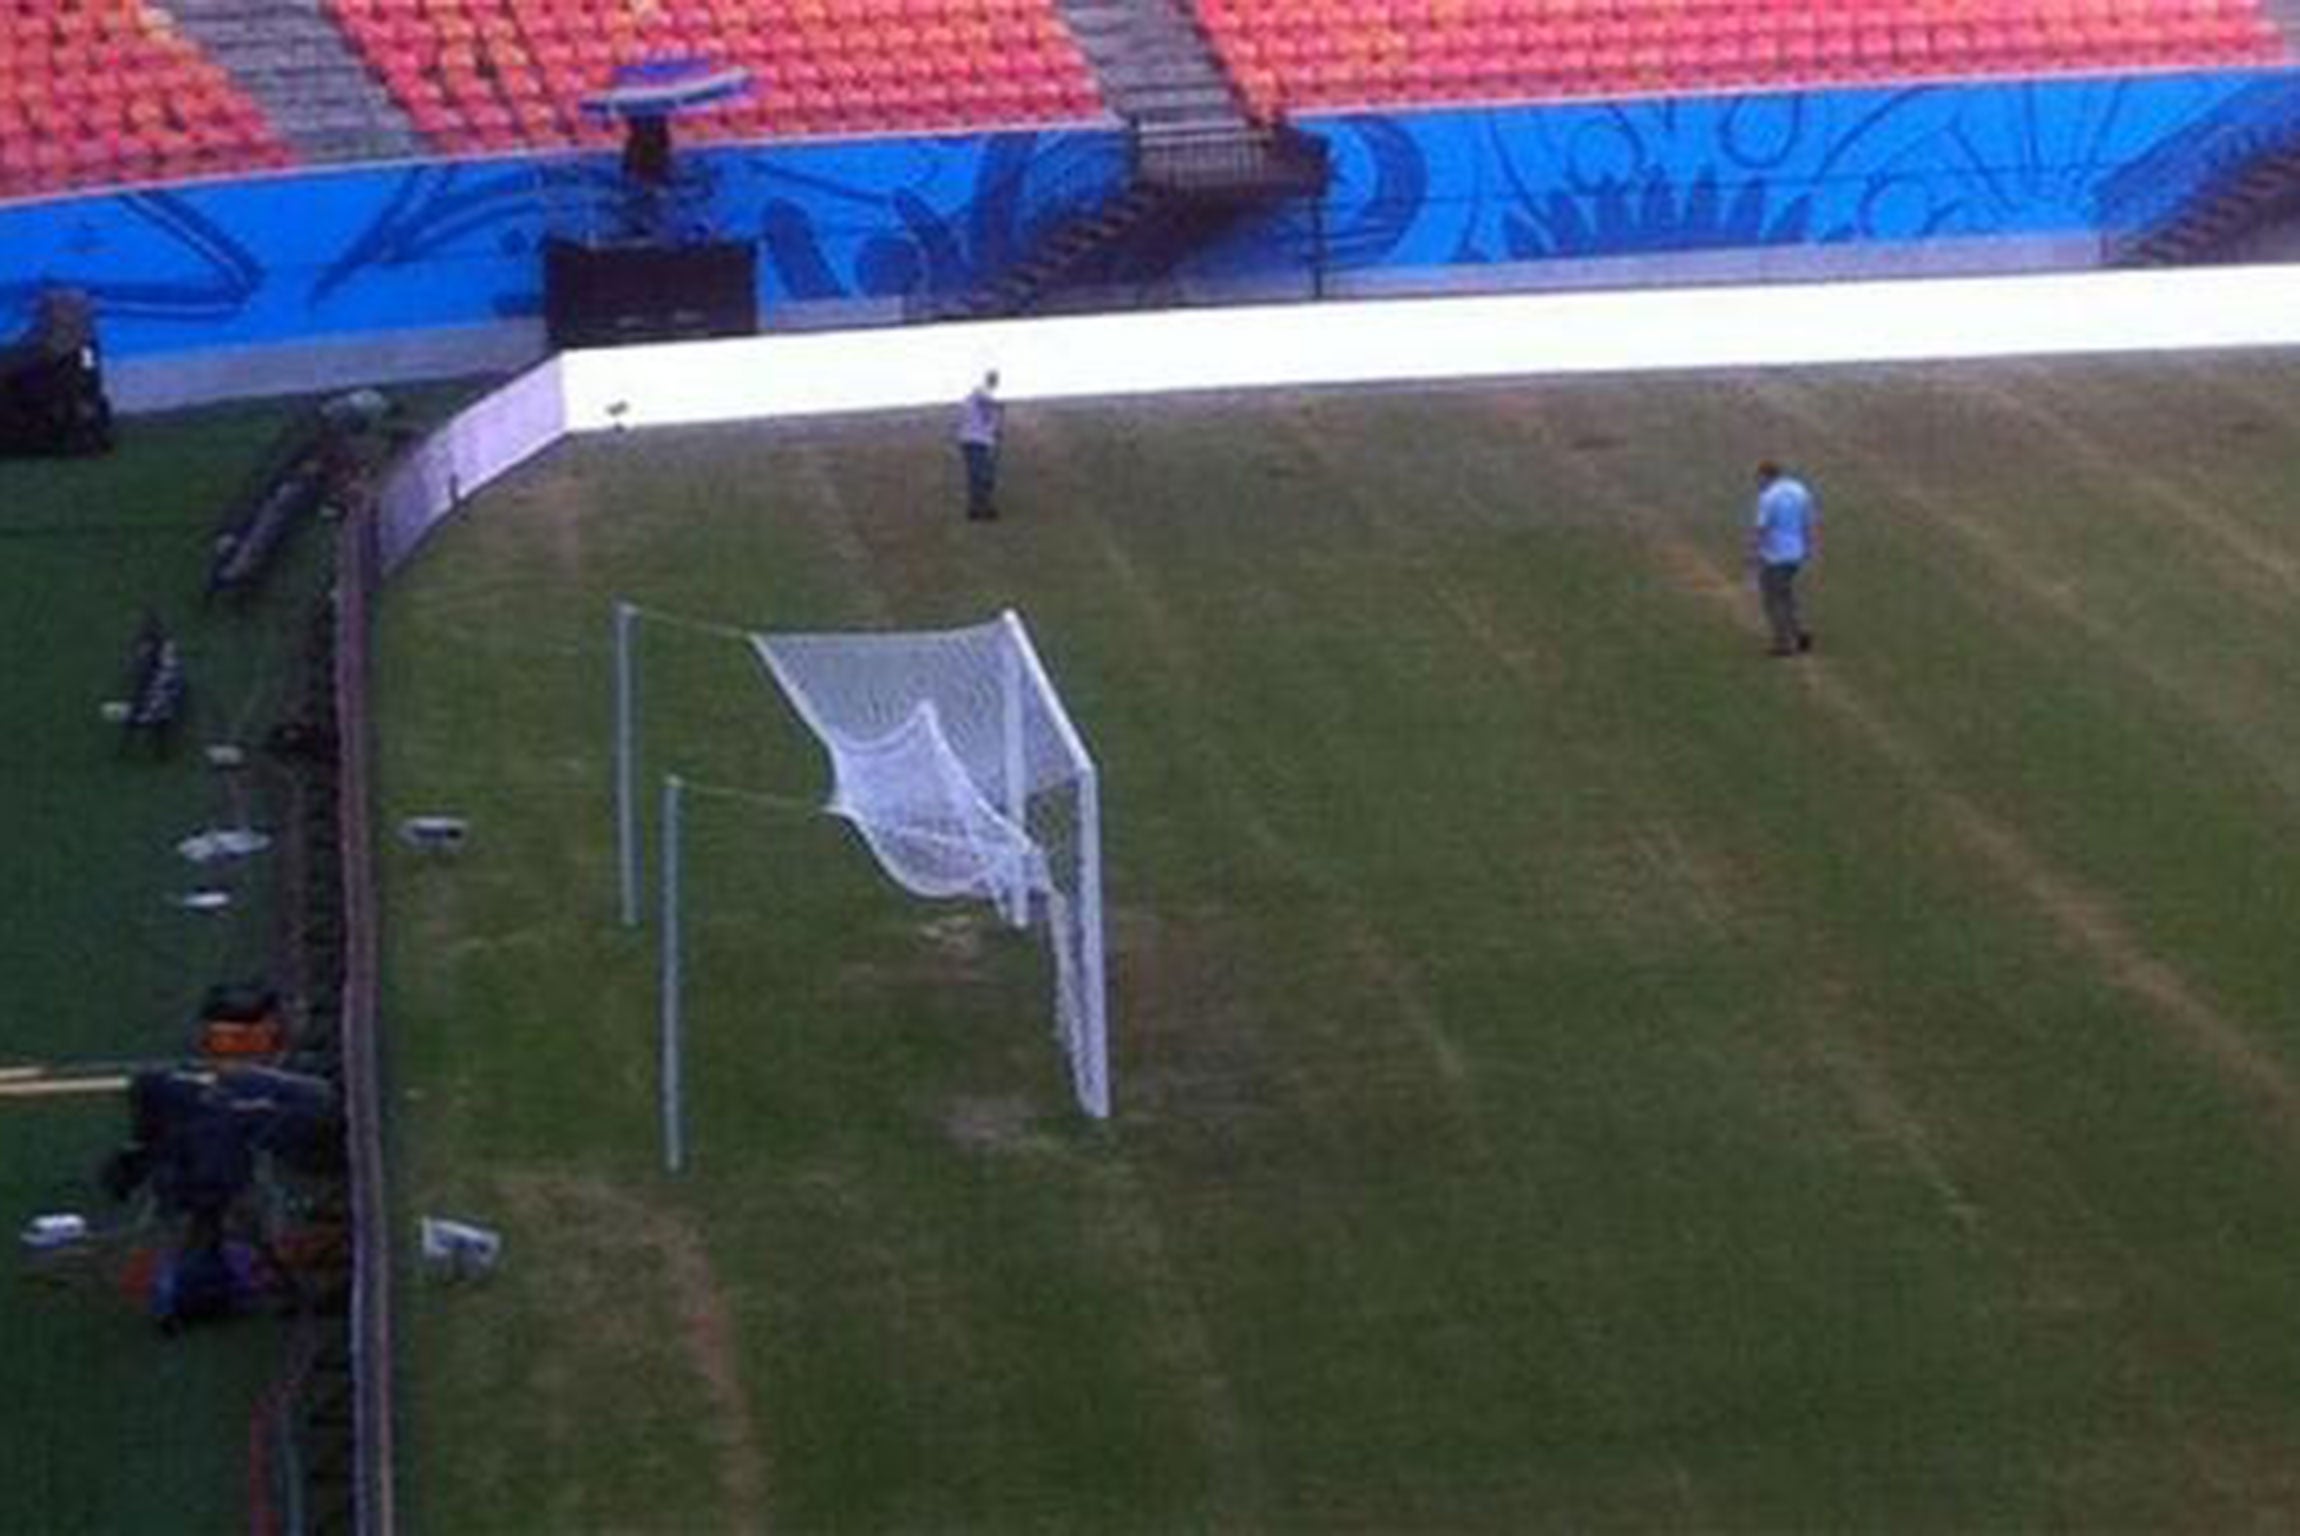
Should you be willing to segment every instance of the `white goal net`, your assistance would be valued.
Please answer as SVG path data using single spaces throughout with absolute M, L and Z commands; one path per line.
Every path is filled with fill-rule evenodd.
M 1055 961 L 1055 1025 L 1079 1104 L 1096 1119 L 1110 1114 L 1101 894 L 1099 805 L 1096 771 L 1017 615 L 1009 610 L 990 623 L 949 631 L 828 634 L 753 634 L 750 644 L 831 758 L 834 782 L 829 809 L 854 824 L 889 877 L 921 897 L 989 900 L 1013 925 L 1041 924 Z

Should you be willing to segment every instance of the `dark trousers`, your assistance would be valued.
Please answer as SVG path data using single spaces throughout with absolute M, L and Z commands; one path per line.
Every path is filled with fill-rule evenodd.
M 1763 610 L 1771 631 L 1773 651 L 1778 654 L 1788 654 L 1804 649 L 1809 645 L 1809 636 L 1801 620 L 1795 586 L 1801 562 L 1766 563 L 1760 566 L 1758 582 Z
M 967 485 L 967 517 L 976 520 L 994 519 L 997 514 L 994 500 L 997 462 L 997 450 L 994 445 L 974 442 L 961 443 L 965 465 Z

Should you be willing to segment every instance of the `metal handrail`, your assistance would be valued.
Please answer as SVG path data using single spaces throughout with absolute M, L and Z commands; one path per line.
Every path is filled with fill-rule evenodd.
M 2095 223 L 2111 256 L 2128 251 L 2173 220 L 2182 211 L 2216 190 L 2266 154 L 2300 145 L 2300 80 L 2281 75 L 2244 86 L 2205 116 L 2174 133 L 2102 181 L 2094 195 Z

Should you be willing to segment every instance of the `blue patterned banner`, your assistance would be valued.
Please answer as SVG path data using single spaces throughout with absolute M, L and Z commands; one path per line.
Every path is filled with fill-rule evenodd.
M 2210 116 L 2261 75 L 2217 73 L 2028 81 L 1608 102 L 1480 111 L 1334 116 L 1297 124 L 1329 140 L 1337 183 L 1322 212 L 1328 261 L 1337 270 L 1431 267 L 1806 245 L 2095 232 L 2099 184 L 2170 136 Z M 1253 271 L 1276 231 L 1246 232 L 1192 266 L 1194 274 Z
M 20 325 L 42 283 L 69 281 L 95 294 L 107 345 L 117 355 L 268 344 L 301 338 L 473 324 L 541 312 L 541 242 L 554 230 L 610 231 L 626 214 L 612 156 L 581 162 L 546 159 L 400 165 L 227 184 L 200 184 L 0 207 L 0 322 Z M 1067 216 L 1106 197 L 1123 179 L 1124 140 L 1112 132 L 896 140 L 700 151 L 683 156 L 681 212 L 696 230 L 759 241 L 763 314 L 803 300 L 888 301 L 960 293 L 1002 270 Z
M 1318 223 L 1329 264 L 1340 271 L 1404 270 L 1708 250 L 2094 231 L 2103 182 L 2273 75 L 2243 72 L 1922 86 L 1315 118 L 1298 125 L 1330 141 L 1337 176 Z M 111 349 L 127 355 L 477 323 L 540 310 L 540 243 L 552 229 L 612 225 L 625 195 L 610 158 L 401 165 L 0 206 L 0 320 L 20 324 L 41 281 L 69 280 L 95 292 Z M 695 181 L 683 215 L 714 234 L 757 240 L 765 322 L 792 304 L 851 304 L 895 316 L 918 298 L 953 296 L 1000 272 L 1060 222 L 1105 197 L 1124 181 L 1125 141 L 1109 130 L 764 146 L 691 152 L 681 160 Z M 1309 222 L 1297 211 L 1249 223 L 1185 264 L 1182 276 L 1214 281 L 1300 269 Z

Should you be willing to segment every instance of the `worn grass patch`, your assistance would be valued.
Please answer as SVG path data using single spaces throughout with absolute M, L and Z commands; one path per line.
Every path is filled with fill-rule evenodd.
M 472 814 L 474 846 L 455 864 L 388 860 L 388 992 L 403 1205 L 501 1223 L 511 1266 L 490 1288 L 407 1291 L 408 1490 L 420 1523 L 460 1529 L 1471 1530 L 2242 1528 L 2300 1520 L 2299 1138 L 2295 1126 L 2300 700 L 2287 664 L 2300 579 L 2300 390 L 2282 359 L 1906 367 L 1017 408 L 999 525 L 964 525 L 939 417 L 654 433 L 565 444 L 446 530 L 387 595 L 381 644 L 382 811 Z M 615 929 L 607 792 L 609 603 L 616 597 L 759 627 L 942 626 L 1019 606 L 1105 770 L 1118 1118 L 1096 1131 L 1067 1109 L 1038 956 L 974 916 L 903 900 L 834 824 L 708 801 L 691 828 L 694 1172 L 656 1172 L 650 941 Z M 736 647 L 658 629 L 645 638 L 646 769 L 797 797 L 821 791 L 818 757 Z M 1738 560 L 1750 465 L 1770 455 L 1805 467 L 1829 509 L 1812 659 L 1768 663 Z

